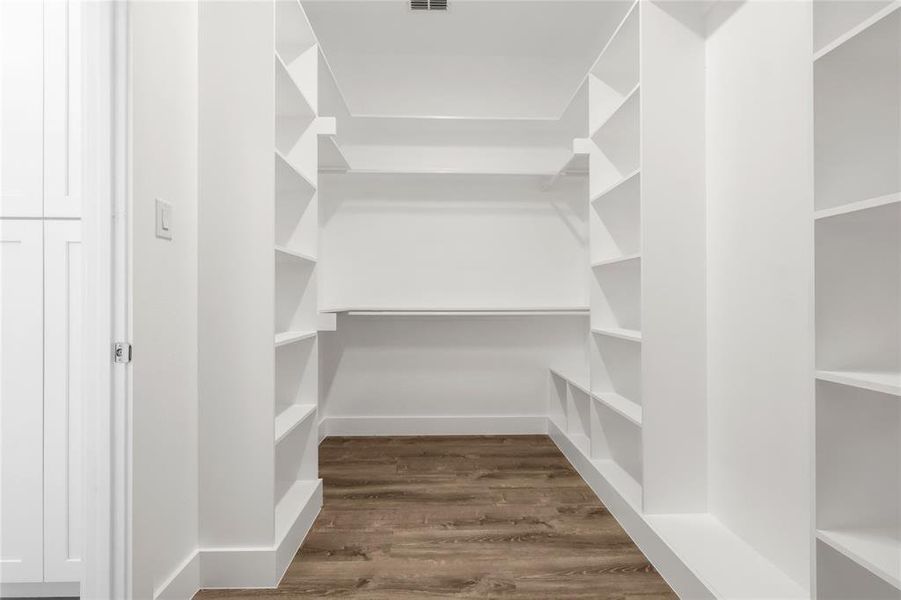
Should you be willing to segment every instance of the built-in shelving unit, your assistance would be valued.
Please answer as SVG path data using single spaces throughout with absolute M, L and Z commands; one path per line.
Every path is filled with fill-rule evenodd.
M 588 348 L 590 373 L 589 401 L 585 409 L 590 415 L 591 460 L 603 461 L 604 470 L 620 483 L 623 495 L 635 507 L 641 507 L 642 456 L 641 441 L 642 408 L 641 403 L 641 259 L 640 132 L 639 3 L 633 3 L 587 75 L 588 107 L 588 134 L 592 144 L 588 192 L 591 332 Z
M 901 52 L 901 2 L 814 2 L 815 182 L 816 288 L 816 526 L 817 590 L 820 597 L 901 598 L 901 385 L 901 174 Z
M 293 556 L 321 506 L 321 482 L 318 477 L 318 347 L 317 330 L 318 182 L 320 134 L 325 129 L 318 115 L 318 81 L 319 49 L 315 35 L 298 0 L 275 0 L 275 137 L 275 209 L 274 240 L 275 308 L 274 337 L 275 369 L 274 474 L 276 572 L 281 576 Z

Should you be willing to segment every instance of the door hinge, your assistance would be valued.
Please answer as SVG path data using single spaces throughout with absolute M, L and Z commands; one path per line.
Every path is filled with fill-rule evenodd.
M 131 344 L 123 342 L 117 342 L 113 344 L 113 363 L 130 363 L 132 358 L 132 348 Z

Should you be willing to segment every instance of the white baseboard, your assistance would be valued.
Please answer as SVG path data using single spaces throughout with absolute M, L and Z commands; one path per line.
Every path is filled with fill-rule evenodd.
M 240 547 L 204 548 L 199 551 L 200 565 L 200 587 L 207 589 L 236 588 L 246 589 L 257 588 L 274 588 L 278 586 L 294 556 L 312 527 L 322 507 L 322 484 L 320 480 L 318 486 L 300 511 L 292 526 L 284 537 L 277 545 L 265 547 Z
M 76 598 L 80 596 L 80 584 L 77 582 L 26 582 L 24 583 L 0 583 L 0 598 L 67 598 L 71 597 Z
M 176 568 L 174 572 L 164 583 L 154 590 L 153 600 L 190 600 L 200 588 L 200 560 L 199 551 L 195 550 Z
M 504 435 L 547 434 L 547 417 L 543 415 L 513 415 L 509 416 L 489 416 L 389 417 L 378 416 L 372 417 L 325 417 L 320 425 L 320 438 L 332 436 L 373 436 L 446 435 Z

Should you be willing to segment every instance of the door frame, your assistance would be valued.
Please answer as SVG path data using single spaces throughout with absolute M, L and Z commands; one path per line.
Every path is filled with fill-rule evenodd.
M 84 109 L 83 166 L 84 336 L 84 513 L 81 595 L 84 600 L 114 600 L 131 598 L 131 364 L 113 364 L 112 342 L 130 342 L 129 302 L 130 288 L 129 215 L 127 209 L 128 175 L 128 2 L 104 0 L 83 3 L 83 71 Z

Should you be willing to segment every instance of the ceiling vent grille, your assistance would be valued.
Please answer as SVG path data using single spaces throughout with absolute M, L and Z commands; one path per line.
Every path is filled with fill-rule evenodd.
M 448 7 L 447 0 L 410 0 L 410 9 L 416 11 L 446 11 Z

